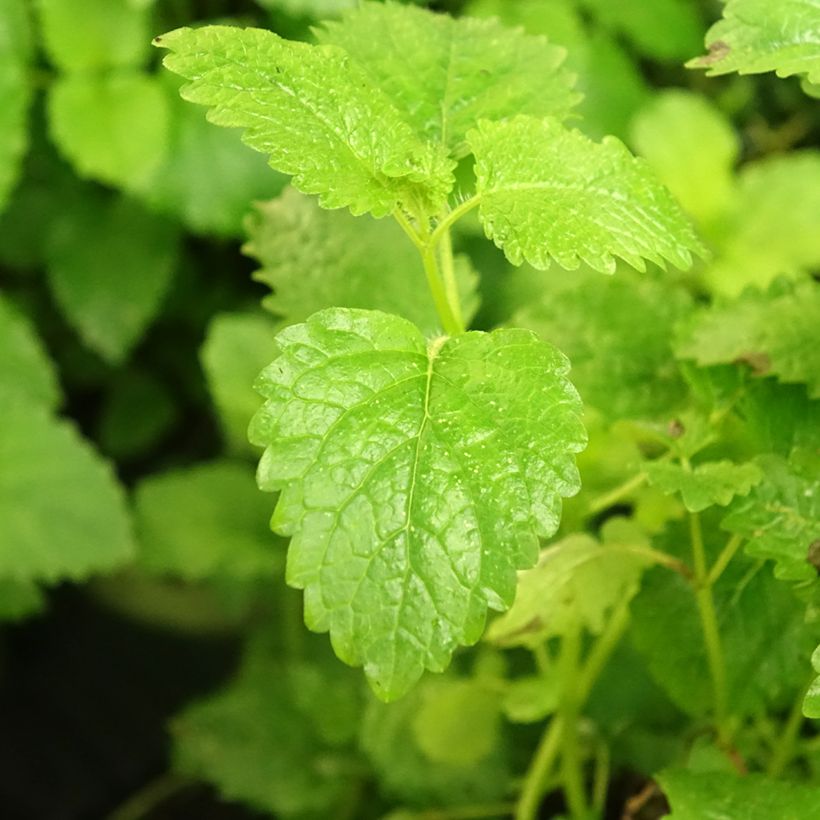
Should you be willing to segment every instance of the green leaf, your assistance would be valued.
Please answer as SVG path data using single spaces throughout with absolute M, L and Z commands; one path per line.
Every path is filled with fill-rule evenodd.
M 31 84 L 28 77 L 28 65 L 30 57 L 30 28 L 27 5 L 21 0 L 4 0 L 0 6 L 0 98 L 3 102 L 0 108 L 0 212 L 4 209 L 18 176 L 22 157 L 28 143 L 27 116 L 31 95 Z
M 560 698 L 560 678 L 556 675 L 545 677 L 533 675 L 515 678 L 506 684 L 503 695 L 502 710 L 509 721 L 516 723 L 535 723 L 554 713 L 558 707 Z
M 45 605 L 45 599 L 38 585 L 30 582 L 11 580 L 0 578 L 0 622 L 21 620 L 41 611 Z
M 81 177 L 132 190 L 142 189 L 147 185 L 158 168 L 168 148 L 168 102 L 157 79 L 137 72 L 124 71 L 100 76 L 80 74 L 61 77 L 51 87 L 48 99 L 49 127 L 55 144 Z
M 372 84 L 365 72 L 344 51 L 336 47 L 285 41 L 269 31 L 215 26 L 194 29 L 179 29 L 155 39 L 154 43 L 171 51 L 164 61 L 166 67 L 191 81 L 181 92 L 186 100 L 210 106 L 209 119 L 219 125 L 244 128 L 244 142 L 269 156 L 272 168 L 293 176 L 293 185 L 305 193 L 318 194 L 322 206 L 329 208 L 349 207 L 353 214 L 371 212 L 375 217 L 389 214 L 400 202 L 421 203 L 427 210 L 437 210 L 453 186 L 452 163 L 441 151 L 419 139 L 384 92 Z
M 178 250 L 178 233 L 173 224 L 144 210 L 139 204 L 127 199 L 94 198 L 90 195 L 82 208 L 62 215 L 52 229 L 48 244 L 48 271 L 49 283 L 60 307 L 88 346 L 108 361 L 114 363 L 122 362 L 141 336 L 160 307 L 174 272 Z
M 702 246 L 673 198 L 653 177 L 647 165 L 629 154 L 623 143 L 613 137 L 596 144 L 577 131 L 568 130 L 555 121 L 519 116 L 505 123 L 483 122 L 467 136 L 476 159 L 477 192 L 480 199 L 480 214 L 487 236 L 495 241 L 514 265 L 525 259 L 535 267 L 546 270 L 552 257 L 564 268 L 576 269 L 582 262 L 599 271 L 614 272 L 616 255 L 641 271 L 645 269 L 644 258 L 663 266 L 665 259 L 684 269 L 692 263 L 691 251 L 702 252 Z
M 385 704 L 372 699 L 365 712 L 361 728 L 360 744 L 377 775 L 383 792 L 408 806 L 455 806 L 499 800 L 508 792 L 510 775 L 507 750 L 502 737 L 496 736 L 493 745 L 487 745 L 487 738 L 498 730 L 497 696 L 487 692 L 479 680 L 447 676 L 443 678 L 426 678 L 400 702 Z M 453 745 L 462 743 L 473 729 L 467 725 L 471 712 L 442 714 L 442 706 L 449 699 L 463 707 L 470 702 L 481 710 L 476 716 L 481 755 L 472 754 L 469 748 L 443 748 L 449 743 Z M 427 712 L 427 718 L 443 717 L 442 726 L 419 725 L 421 712 Z
M 37 0 L 42 37 L 50 60 L 59 68 L 70 71 L 93 71 L 101 69 L 136 66 L 146 59 L 150 37 L 149 30 L 150 19 L 145 9 L 141 9 L 128 0 Z
M 683 289 L 657 278 L 630 276 L 626 270 L 611 278 L 602 279 L 596 272 L 578 270 L 577 281 L 566 282 L 552 276 L 541 288 L 541 292 L 510 320 L 511 324 L 533 330 L 568 356 L 572 365 L 572 378 L 586 406 L 592 405 L 608 418 L 664 416 L 684 398 L 685 391 L 672 351 L 671 341 L 673 328 L 691 309 L 691 300 Z
M 786 710 L 796 695 L 796 682 L 805 679 L 807 659 L 820 638 L 817 625 L 806 622 L 806 605 L 793 592 L 791 587 L 774 578 L 768 565 L 739 554 L 731 562 L 712 589 L 727 671 L 727 700 L 737 718 L 771 707 Z M 653 677 L 680 709 L 693 716 L 701 717 L 709 713 L 713 705 L 713 692 L 697 607 L 691 583 L 678 574 L 660 567 L 645 574 L 639 593 L 632 602 L 630 636 L 634 646 L 644 658 Z M 672 524 L 653 546 L 685 561 L 690 561 L 687 524 Z M 705 512 L 703 529 L 708 565 L 712 565 L 725 545 L 725 536 L 714 525 L 715 519 Z
M 19 400 L 3 400 L 0 430 L 0 577 L 20 581 L 38 580 L 52 582 L 65 578 L 79 580 L 95 572 L 106 571 L 128 560 L 133 552 L 133 543 L 123 494 L 108 465 L 97 456 L 68 423 L 52 419 L 44 408 Z
M 289 323 L 302 321 L 315 312 L 330 307 L 376 309 L 397 314 L 413 322 L 424 332 L 431 334 L 439 329 L 440 323 L 427 287 L 419 254 L 393 220 L 358 220 L 344 212 L 322 210 L 313 200 L 289 188 L 278 200 L 258 204 L 245 223 L 250 239 L 242 249 L 264 265 L 253 277 L 269 286 L 274 292 L 263 300 L 263 305 Z M 477 278 L 465 256 L 457 256 L 455 267 L 466 320 L 471 319 L 477 306 L 476 290 Z
M 230 452 L 259 454 L 248 442 L 248 426 L 259 405 L 259 397 L 253 387 L 258 374 L 274 357 L 278 350 L 275 340 L 275 335 L 279 325 L 266 315 L 258 313 L 219 313 L 211 319 L 204 342 L 200 350 L 200 359 L 212 398 L 218 412 L 220 424 Z
M 311 812 L 323 817 L 338 816 L 332 808 L 349 796 L 353 752 L 349 747 L 359 719 L 360 691 L 356 677 L 347 669 L 313 652 L 305 659 L 289 658 L 286 662 L 258 639 L 251 641 L 237 680 L 221 692 L 189 707 L 172 722 L 174 766 L 181 773 L 213 782 L 227 799 L 243 801 L 260 810 L 286 817 Z
M 748 539 L 745 549 L 750 556 L 775 560 L 775 576 L 784 580 L 809 581 L 817 579 L 820 557 L 816 554 L 820 546 L 820 474 L 802 474 L 789 466 L 786 460 L 773 456 L 759 458 L 763 479 L 746 498 L 735 502 L 721 523 L 722 528 Z
M 814 678 L 805 696 L 802 709 L 804 716 L 812 719 L 816 719 L 820 718 L 820 646 L 812 654 L 811 662 L 814 671 L 818 673 L 818 677 Z
M 731 295 L 739 294 L 747 285 L 767 286 L 780 274 L 794 278 L 800 271 L 811 271 L 820 267 L 820 233 L 816 229 L 815 215 L 820 209 L 820 152 L 804 150 L 771 157 L 745 166 L 740 173 L 732 201 L 732 207 L 721 226 L 724 233 L 716 259 L 704 271 L 705 279 L 715 292 Z
M 694 360 L 701 365 L 732 363 L 748 363 L 756 375 L 774 375 L 784 383 L 806 383 L 810 398 L 820 398 L 820 283 L 807 279 L 793 285 L 787 282 L 776 282 L 766 294 L 751 289 L 734 301 L 718 303 L 694 316 L 693 320 L 682 330 L 676 351 L 680 357 Z
M 609 612 L 620 603 L 634 595 L 643 571 L 651 561 L 639 552 L 632 552 L 619 544 L 601 543 L 585 533 L 575 533 L 545 548 L 536 567 L 520 574 L 519 585 L 514 604 L 509 611 L 495 620 L 487 631 L 487 639 L 503 646 L 538 646 L 548 637 L 559 636 L 579 624 L 598 635 L 606 625 Z M 644 546 L 638 537 L 629 547 Z
M 196 580 L 216 576 L 246 578 L 270 576 L 283 566 L 283 544 L 270 533 L 268 523 L 269 516 L 267 500 L 256 491 L 252 469 L 241 462 L 221 460 L 199 464 L 193 467 L 152 474 L 137 486 L 134 499 L 135 522 L 140 549 L 139 562 L 152 571 L 172 574 L 188 580 Z
M 673 89 L 658 94 L 636 117 L 632 126 L 632 142 L 638 153 L 644 157 L 687 212 L 701 224 L 709 224 L 726 213 L 734 193 L 733 167 L 739 154 L 739 141 L 729 121 L 706 97 L 680 89 Z
M 700 772 L 670 769 L 660 772 L 657 779 L 666 794 L 672 809 L 670 816 L 673 820 L 720 820 L 732 818 L 747 820 L 803 820 L 816 815 L 820 817 L 820 793 L 815 786 L 792 781 L 788 782 L 775 780 L 759 774 L 745 774 L 741 777 L 732 773 Z
M 685 507 L 691 512 L 698 512 L 716 504 L 726 506 L 737 495 L 747 495 L 754 486 L 760 482 L 763 477 L 763 471 L 753 462 L 738 464 L 726 460 L 701 463 L 690 469 L 675 463 L 657 461 L 645 463 L 644 469 L 650 483 L 668 494 L 680 493 Z
M 276 531 L 293 537 L 288 560 L 288 583 L 305 590 L 306 622 L 315 631 L 330 631 L 335 651 L 346 662 L 362 666 L 378 695 L 391 700 L 406 692 L 427 668 L 441 671 L 457 645 L 476 642 L 481 635 L 488 605 L 498 610 L 509 606 L 515 593 L 515 570 L 533 564 L 539 537 L 556 531 L 562 497 L 578 491 L 573 455 L 585 443 L 577 395 L 566 379 L 567 362 L 559 352 L 522 329 L 468 334 L 426 342 L 417 328 L 401 318 L 377 312 L 338 309 L 323 311 L 278 335 L 281 354 L 256 383 L 267 402 L 251 424 L 251 442 L 266 446 L 257 477 L 263 490 L 284 490 L 271 523 Z
M 16 395 L 22 397 L 26 402 L 53 410 L 60 403 L 60 391 L 54 367 L 37 335 L 34 327 L 21 312 L 0 292 L 0 402 Z
M 478 679 L 445 679 L 432 680 L 422 691 L 421 701 L 412 721 L 412 730 L 419 749 L 431 762 L 464 768 L 475 765 L 490 756 L 500 740 L 500 706 L 498 693 Z
M 174 75 L 166 74 L 164 84 L 170 115 L 168 149 L 164 160 L 156 169 L 139 194 L 160 211 L 179 217 L 194 233 L 224 236 L 241 236 L 244 217 L 253 201 L 267 199 L 280 193 L 286 178 L 272 172 L 261 155 L 239 141 L 234 133 L 208 122 L 202 110 L 187 103 L 179 97 L 179 83 Z
M 497 20 L 459 19 L 417 8 L 395 4 L 365 3 L 345 14 L 340 22 L 327 23 L 316 32 L 320 42 L 341 46 L 365 71 L 377 87 L 383 90 L 421 137 L 443 145 L 456 156 L 467 154 L 465 135 L 483 119 L 497 120 L 507 117 L 511 112 L 564 119 L 581 96 L 572 91 L 573 76 L 561 67 L 565 51 L 547 42 L 546 38 L 526 35 L 519 29 L 504 28 Z
M 775 71 L 779 77 L 787 77 L 797 74 L 805 74 L 811 83 L 820 83 L 820 47 L 816 35 L 820 28 L 820 9 L 815 0 L 779 0 L 775 3 L 765 0 L 729 0 L 723 11 L 723 18 L 710 28 L 705 38 L 709 54 L 690 60 L 687 67 L 708 69 L 709 77 L 735 71 L 745 74 Z

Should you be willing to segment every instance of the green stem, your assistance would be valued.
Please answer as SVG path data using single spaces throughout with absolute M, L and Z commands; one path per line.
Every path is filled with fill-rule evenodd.
M 587 817 L 587 809 L 582 762 L 578 741 L 578 722 L 582 700 L 585 694 L 579 685 L 580 658 L 581 652 L 581 633 L 580 624 L 575 624 L 564 634 L 560 662 L 560 670 L 562 685 L 561 701 L 558 712 L 562 719 L 561 756 L 561 769 L 565 799 L 571 816 L 577 820 L 582 820 Z
M 577 697 L 580 705 L 585 703 L 603 669 L 618 645 L 626 630 L 629 623 L 629 599 L 625 598 L 616 608 L 603 631 L 594 644 L 581 671 L 577 677 L 576 686 Z
M 691 544 L 695 577 L 695 596 L 700 618 L 713 690 L 715 721 L 719 741 L 727 745 L 729 739 L 726 724 L 727 691 L 725 663 L 711 588 L 707 568 L 700 519 L 697 513 L 689 513 Z
M 430 238 L 430 243 L 434 246 L 439 242 L 444 234 L 449 232 L 450 227 L 454 224 L 467 213 L 478 205 L 480 201 L 480 196 L 475 194 L 452 210 L 438 223 Z
M 732 535 L 709 572 L 706 582 L 709 587 L 713 586 L 720 577 L 737 552 L 742 543 L 743 539 L 740 535 Z
M 611 763 L 609 748 L 607 744 L 603 739 L 599 739 L 596 750 L 595 759 L 595 766 L 593 780 L 592 799 L 593 811 L 596 816 L 602 816 L 604 812 L 609 783 Z
M 442 233 L 439 243 L 441 267 L 445 290 L 452 313 L 460 326 L 465 327 L 458 288 L 455 274 L 454 261 L 451 236 L 449 230 Z
M 534 755 L 529 766 L 515 811 L 515 820 L 535 820 L 537 815 L 543 792 L 544 785 L 551 771 L 559 752 L 563 731 L 563 718 L 559 715 L 551 719 L 546 726 Z
M 692 578 L 692 571 L 684 562 L 668 554 L 650 547 L 623 545 L 613 545 L 608 547 L 609 551 L 622 552 L 644 557 L 659 565 L 663 566 L 679 574 L 689 582 Z
M 436 250 L 434 246 L 428 246 L 422 253 L 422 260 L 429 287 L 443 328 L 446 334 L 451 336 L 460 334 L 464 332 L 463 325 L 454 314 L 439 272 Z
M 801 688 L 797 698 L 792 706 L 785 726 L 771 757 L 766 773 L 773 778 L 779 778 L 794 756 L 795 748 L 804 720 L 802 708 L 804 699 L 811 682 L 811 681 Z M 811 680 L 815 679 L 813 674 Z
M 190 785 L 191 782 L 171 773 L 167 773 L 145 785 L 131 796 L 124 803 L 108 816 L 107 820 L 140 820 L 148 816 L 153 810 L 178 791 Z
M 638 489 L 647 481 L 647 476 L 645 472 L 641 472 L 609 491 L 591 500 L 588 506 L 588 513 L 595 514 L 604 510 L 612 506 Z

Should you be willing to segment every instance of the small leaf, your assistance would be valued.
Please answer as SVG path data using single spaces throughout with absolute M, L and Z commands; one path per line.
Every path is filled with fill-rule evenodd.
M 814 580 L 818 577 L 818 568 L 810 562 L 812 545 L 820 539 L 820 476 L 816 474 L 803 475 L 790 467 L 785 460 L 772 456 L 758 459 L 763 477 L 747 498 L 736 500 L 721 523 L 722 528 L 748 539 L 745 549 L 749 555 L 759 558 L 772 559 L 776 562 L 775 575 L 781 579 L 797 581 Z
M 514 723 L 532 723 L 539 722 L 556 711 L 560 697 L 560 680 L 557 674 L 545 677 L 537 676 L 520 677 L 508 682 L 505 688 L 502 704 L 502 709 L 506 717 Z
M 163 65 L 191 81 L 181 91 L 186 100 L 210 106 L 209 119 L 219 125 L 246 129 L 243 138 L 248 145 L 269 155 L 272 168 L 293 176 L 293 185 L 305 193 L 318 194 L 324 208 L 349 207 L 353 214 L 369 213 L 383 217 L 403 201 L 422 201 L 430 211 L 440 207 L 453 185 L 452 163 L 443 152 L 420 140 L 386 96 L 341 48 L 286 41 L 267 30 L 209 26 L 197 29 L 178 29 L 155 39 L 155 45 L 171 50 Z
M 635 594 L 641 574 L 649 561 L 642 555 L 618 549 L 610 544 L 601 544 L 588 534 L 573 534 L 545 548 L 536 567 L 520 574 L 518 593 L 511 609 L 492 623 L 487 633 L 487 640 L 506 646 L 537 646 L 549 637 L 561 635 L 579 623 L 597 635 L 605 627 L 607 614 L 621 602 Z
M 26 402 L 53 410 L 60 403 L 60 391 L 54 367 L 42 345 L 33 326 L 15 306 L 0 293 L 0 402 L 13 396 L 23 397 Z
M 327 23 L 316 32 L 320 42 L 341 46 L 385 93 L 421 137 L 444 145 L 454 155 L 466 155 L 465 134 L 482 119 L 503 119 L 511 112 L 564 119 L 581 96 L 572 91 L 573 76 L 561 67 L 565 50 L 548 43 L 545 37 L 528 36 L 519 29 L 504 28 L 497 20 L 459 19 L 413 7 L 395 4 L 365 3 L 345 14 L 340 22 Z
M 2 403 L 0 433 L 0 577 L 21 581 L 37 580 L 52 582 L 65 578 L 79 580 L 95 572 L 106 571 L 127 561 L 133 555 L 133 542 L 123 492 L 113 475 L 110 466 L 99 458 L 68 423 L 50 418 L 45 408 L 14 399 Z
M 702 463 L 689 470 L 678 464 L 660 461 L 645 463 L 644 468 L 650 483 L 668 494 L 680 493 L 684 504 L 690 512 L 699 512 L 715 504 L 726 506 L 737 495 L 747 495 L 750 491 L 763 477 L 763 471 L 754 463 L 735 464 L 729 460 Z
M 802 709 L 804 716 L 813 719 L 820 719 L 820 646 L 812 653 L 811 663 L 814 671 L 818 673 L 818 677 L 814 678 L 805 696 Z
M 50 60 L 59 68 L 74 72 L 137 66 L 145 60 L 148 51 L 150 19 L 145 9 L 128 0 L 37 0 L 43 41 Z
M 89 197 L 81 209 L 61 215 L 52 229 L 47 248 L 49 283 L 60 306 L 88 346 L 113 364 L 124 360 L 160 307 L 175 270 L 178 248 L 178 235 L 175 225 L 148 212 L 132 200 Z
M 157 80 L 141 73 L 124 71 L 100 76 L 79 74 L 60 77 L 49 89 L 48 106 L 50 134 L 59 150 L 71 163 L 79 176 L 130 190 L 143 189 L 159 166 L 167 150 L 168 132 L 168 106 L 166 98 Z
M 289 188 L 279 199 L 259 204 L 245 222 L 250 239 L 242 249 L 264 265 L 253 277 L 270 286 L 273 292 L 263 300 L 263 305 L 289 323 L 303 321 L 316 311 L 331 307 L 376 309 L 397 314 L 413 322 L 424 332 L 431 334 L 439 330 L 440 322 L 426 284 L 420 257 L 394 220 L 358 220 L 347 213 L 323 210 L 311 199 Z M 456 256 L 455 267 L 466 322 L 471 319 L 477 305 L 476 289 L 477 279 L 466 256 Z
M 775 4 L 768 0 L 729 0 L 723 11 L 723 18 L 710 28 L 705 38 L 709 54 L 691 60 L 686 66 L 693 68 L 707 68 L 709 77 L 736 71 L 743 74 L 775 71 L 780 78 L 804 73 L 810 82 L 820 83 L 820 47 L 815 36 L 820 28 L 820 9 L 814 0 L 779 0 Z
M 456 646 L 475 642 L 481 635 L 488 605 L 499 610 L 509 606 L 515 593 L 515 571 L 534 562 L 539 537 L 553 533 L 558 523 L 561 497 L 578 491 L 573 455 L 584 446 L 577 395 L 566 379 L 566 359 L 523 329 L 468 334 L 426 342 L 415 326 L 397 317 L 375 312 L 337 309 L 324 311 L 278 335 L 281 355 L 261 376 L 257 386 L 267 401 L 251 425 L 251 441 L 266 447 L 257 475 L 262 489 L 283 491 L 271 524 L 280 533 L 293 536 L 288 559 L 288 583 L 305 590 L 305 619 L 312 630 L 330 631 L 335 651 L 346 662 L 362 666 L 377 694 L 391 700 L 406 692 L 426 668 L 442 671 Z
M 667 259 L 681 269 L 691 266 L 693 252 L 704 253 L 701 245 L 676 202 L 654 178 L 646 164 L 632 156 L 621 142 L 611 136 L 599 144 L 553 121 L 521 116 L 502 123 L 483 122 L 467 136 L 476 160 L 477 192 L 480 198 L 480 214 L 487 236 L 495 241 L 514 265 L 526 260 L 535 267 L 546 270 L 553 258 L 564 268 L 576 269 L 582 262 L 599 271 L 612 273 L 615 269 L 615 255 L 641 271 L 645 269 L 644 258 L 662 266 Z
M 662 772 L 657 778 L 668 798 L 672 810 L 669 816 L 672 820 L 695 820 L 741 818 L 745 820 L 801 820 L 820 815 L 820 791 L 812 785 L 774 780 L 759 774 L 745 774 L 741 777 L 733 773 L 701 772 L 669 769 Z

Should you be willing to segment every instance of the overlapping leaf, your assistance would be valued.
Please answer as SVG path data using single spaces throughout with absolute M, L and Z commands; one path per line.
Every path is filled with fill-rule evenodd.
M 553 258 L 564 268 L 573 269 L 584 263 L 597 270 L 613 273 L 616 256 L 642 271 L 646 260 L 662 265 L 668 260 L 682 269 L 690 266 L 693 252 L 701 252 L 703 248 L 677 204 L 642 161 L 631 156 L 623 144 L 615 138 L 605 138 L 600 145 L 554 121 L 521 116 L 502 123 L 483 122 L 467 136 L 476 160 L 477 192 L 480 199 L 480 215 L 486 232 L 515 265 L 525 260 L 538 268 L 547 268 Z
M 459 19 L 393 3 L 361 3 L 358 8 L 345 14 L 341 22 L 328 23 L 316 32 L 320 41 L 341 46 L 389 96 L 420 136 L 446 146 L 455 155 L 466 154 L 465 134 L 482 119 L 503 119 L 512 112 L 563 119 L 581 96 L 572 91 L 573 76 L 561 67 L 565 51 L 547 42 L 546 38 L 526 35 L 521 30 L 503 27 L 497 20 Z
M 690 512 L 699 512 L 715 504 L 726 506 L 737 495 L 746 495 L 763 477 L 763 471 L 753 462 L 738 464 L 726 460 L 701 463 L 692 468 L 687 468 L 679 464 L 659 461 L 647 463 L 644 468 L 650 483 L 658 487 L 667 494 L 680 493 L 684 504 Z
M 329 208 L 348 207 L 355 214 L 370 212 L 379 217 L 390 213 L 400 201 L 422 202 L 427 209 L 437 210 L 453 185 L 452 164 L 443 152 L 420 139 L 388 97 L 342 49 L 334 46 L 318 46 L 286 41 L 269 31 L 216 26 L 194 29 L 180 29 L 157 38 L 154 44 L 171 50 L 163 64 L 190 81 L 181 92 L 187 100 L 210 106 L 209 119 L 220 125 L 245 129 L 243 139 L 252 147 L 269 155 L 271 167 L 293 176 L 293 184 L 304 193 L 318 194 L 322 205 Z
M 243 249 L 264 266 L 253 277 L 270 286 L 274 292 L 262 301 L 266 307 L 289 323 L 302 321 L 315 312 L 330 307 L 376 309 L 397 314 L 411 321 L 427 334 L 437 332 L 440 323 L 427 287 L 419 254 L 393 220 L 357 220 L 347 213 L 323 210 L 311 199 L 290 188 L 280 199 L 258 205 L 246 224 L 250 239 Z M 458 256 L 454 264 L 465 319 L 468 323 L 477 305 L 475 292 L 477 280 L 466 257 Z
M 735 301 L 719 303 L 695 316 L 683 331 L 676 350 L 682 358 L 690 358 L 703 365 L 743 362 L 749 364 L 757 375 L 773 375 L 785 383 L 806 383 L 810 398 L 820 397 L 820 283 L 807 278 L 793 285 L 787 282 L 777 282 L 765 294 L 750 289 Z
M 263 490 L 283 490 L 272 523 L 281 534 L 293 535 L 288 562 L 288 582 L 305 590 L 307 624 L 316 631 L 330 630 L 335 651 L 349 663 L 362 664 L 374 689 L 388 700 L 404 693 L 426 668 L 443 670 L 456 646 L 479 639 L 488 605 L 501 610 L 513 601 L 516 570 L 534 562 L 538 536 L 551 534 L 557 527 L 561 497 L 578 490 L 572 454 L 584 446 L 577 395 L 566 380 L 566 359 L 526 330 L 503 330 L 438 339 L 428 344 L 416 327 L 398 317 L 372 311 L 326 310 L 278 335 L 282 355 L 259 377 L 258 388 L 267 401 L 252 423 L 251 441 L 267 447 L 257 475 Z
M 820 474 L 804 474 L 788 465 L 784 459 L 771 456 L 759 459 L 763 479 L 747 498 L 736 501 L 722 522 L 722 528 L 747 538 L 746 551 L 756 557 L 772 559 L 776 562 L 775 575 L 786 580 L 804 581 L 817 579 L 820 563 Z
M 773 3 L 768 0 L 729 0 L 723 11 L 723 17 L 708 32 L 705 40 L 710 53 L 687 63 L 689 67 L 706 68 L 711 76 L 737 71 L 742 74 L 775 71 L 780 78 L 804 73 L 812 83 L 820 83 L 820 7 L 815 0 L 779 0 Z

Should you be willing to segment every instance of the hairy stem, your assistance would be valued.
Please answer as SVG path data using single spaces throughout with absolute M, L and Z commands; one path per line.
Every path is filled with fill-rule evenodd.
M 422 253 L 422 260 L 429 288 L 432 294 L 436 309 L 444 331 L 450 336 L 457 335 L 464 332 L 464 326 L 454 313 L 446 292 L 444 284 L 440 275 L 435 247 L 429 246 Z
M 430 238 L 431 244 L 435 246 L 454 224 L 467 213 L 476 207 L 480 201 L 480 196 L 476 194 L 463 202 L 447 214 L 437 225 L 433 231 Z
M 542 797 L 544 785 L 552 769 L 559 752 L 563 731 L 563 721 L 560 715 L 552 718 L 546 726 L 526 774 L 522 790 L 515 810 L 515 820 L 535 820 Z
M 461 308 L 461 302 L 455 274 L 452 240 L 449 229 L 441 235 L 439 243 L 440 261 L 445 290 L 450 307 L 456 320 L 463 329 L 465 325 Z
M 727 690 L 725 662 L 707 567 L 700 519 L 697 513 L 689 513 L 691 544 L 695 577 L 695 595 L 701 623 L 713 691 L 715 721 L 719 741 L 724 744 L 728 742 L 728 733 L 726 728 L 727 704 Z

